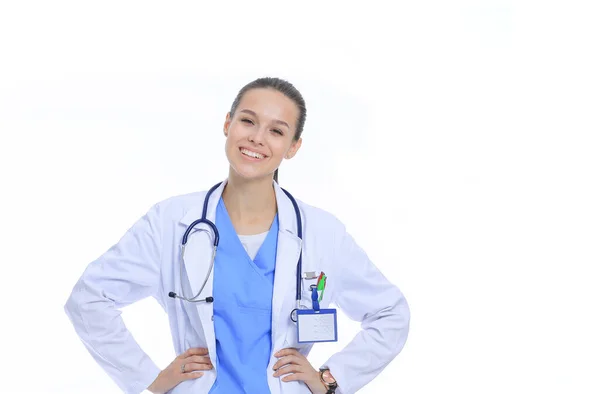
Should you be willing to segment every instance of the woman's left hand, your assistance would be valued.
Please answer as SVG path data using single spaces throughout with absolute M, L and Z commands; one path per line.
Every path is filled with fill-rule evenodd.
M 287 382 L 292 381 L 302 381 L 306 384 L 313 394 L 325 394 L 327 390 L 321 380 L 319 371 L 315 370 L 305 356 L 293 348 L 286 348 L 275 353 L 275 357 L 279 358 L 273 368 L 276 371 L 273 376 L 277 377 L 288 374 L 280 380 Z

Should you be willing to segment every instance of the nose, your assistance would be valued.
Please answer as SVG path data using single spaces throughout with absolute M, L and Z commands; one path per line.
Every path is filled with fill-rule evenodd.
M 250 133 L 248 137 L 249 141 L 253 142 L 260 145 L 264 145 L 265 136 L 267 132 L 266 128 L 257 127 L 252 133 Z

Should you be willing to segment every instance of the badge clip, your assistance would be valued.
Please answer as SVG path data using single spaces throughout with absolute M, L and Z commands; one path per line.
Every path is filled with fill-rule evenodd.
M 310 272 L 304 272 L 302 277 L 304 278 L 302 279 L 316 279 L 318 277 L 317 273 L 313 271 L 308 271 Z

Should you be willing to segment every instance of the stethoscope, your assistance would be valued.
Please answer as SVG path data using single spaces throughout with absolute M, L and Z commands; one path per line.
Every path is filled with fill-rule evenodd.
M 183 236 L 181 244 L 180 282 L 183 284 L 183 278 L 185 250 L 189 235 L 196 225 L 203 223 L 210 227 L 214 235 L 212 256 L 209 269 L 204 281 L 197 294 L 191 298 L 186 297 L 184 293 L 183 285 L 181 289 L 182 297 L 173 292 L 169 292 L 169 297 L 174 298 L 178 298 L 190 302 L 203 302 L 210 303 L 214 302 L 214 298 L 211 296 L 201 299 L 197 299 L 202 292 L 213 270 L 216 253 L 219 242 L 219 233 L 215 224 L 206 218 L 209 199 L 211 195 L 222 183 L 222 181 L 212 187 L 208 192 L 204 200 L 202 217 L 196 220 L 188 226 Z M 296 280 L 296 308 L 289 314 L 292 321 L 296 322 L 294 316 L 294 312 L 301 308 L 300 302 L 302 293 L 301 294 L 302 251 L 301 247 L 297 265 Z M 282 188 L 283 192 L 287 195 L 294 207 L 297 224 L 297 236 L 302 242 L 302 222 L 299 208 L 296 201 L 290 193 Z M 210 235 L 210 231 L 206 229 L 199 230 L 206 232 Z

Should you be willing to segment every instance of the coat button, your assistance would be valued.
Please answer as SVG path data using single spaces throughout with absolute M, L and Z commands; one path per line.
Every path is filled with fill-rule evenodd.
M 211 316 L 211 321 L 214 321 L 214 315 Z

